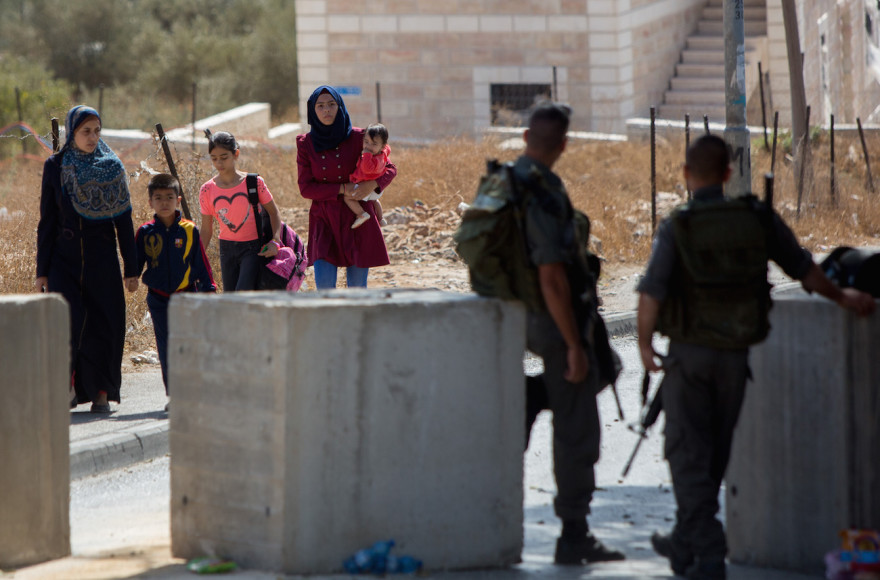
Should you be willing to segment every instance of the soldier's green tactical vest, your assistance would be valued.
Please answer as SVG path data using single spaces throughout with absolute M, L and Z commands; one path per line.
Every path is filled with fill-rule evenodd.
M 670 281 L 670 291 L 659 312 L 658 331 L 674 340 L 718 348 L 745 348 L 763 340 L 769 331 L 770 285 L 767 280 L 768 247 L 767 240 L 772 214 L 753 196 L 727 200 L 694 200 L 676 209 L 670 217 L 678 259 L 678 266 Z

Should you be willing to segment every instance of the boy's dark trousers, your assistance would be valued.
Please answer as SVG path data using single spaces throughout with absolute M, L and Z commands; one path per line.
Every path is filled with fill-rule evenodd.
M 162 295 L 150 289 L 147 296 L 147 305 L 150 312 L 156 340 L 156 343 L 166 395 L 168 395 L 167 366 L 168 326 L 168 305 L 170 301 L 170 297 Z

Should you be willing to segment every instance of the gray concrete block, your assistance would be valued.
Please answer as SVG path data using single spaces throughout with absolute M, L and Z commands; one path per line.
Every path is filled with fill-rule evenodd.
M 69 500 L 70 477 L 68 428 L 69 424 L 68 390 L 69 386 L 69 317 L 67 303 L 57 294 L 43 295 L 0 295 L 0 393 L 6 403 L 0 407 L 0 455 L 3 461 L 0 480 L 0 569 L 15 568 L 65 556 L 70 553 Z
M 877 386 L 880 382 L 880 315 L 860 319 L 822 298 L 794 295 L 777 297 L 771 315 L 772 330 L 767 340 L 751 351 L 751 366 L 755 380 L 748 385 L 746 398 L 735 436 L 733 453 L 727 475 L 727 521 L 731 560 L 748 564 L 818 573 L 824 570 L 823 554 L 840 546 L 839 531 L 851 527 L 880 528 L 880 456 L 876 444 L 880 439 L 880 403 Z
M 437 291 L 391 290 L 350 290 L 307 294 L 257 293 L 175 296 L 171 306 L 169 363 L 174 402 L 170 419 L 172 552 L 185 559 L 210 553 L 230 557 L 245 566 L 299 574 L 338 573 L 346 556 L 381 539 L 396 539 L 396 553 L 415 555 L 431 570 L 505 566 L 519 561 L 522 544 L 522 457 L 524 395 L 522 365 L 525 342 L 525 314 L 520 305 Z

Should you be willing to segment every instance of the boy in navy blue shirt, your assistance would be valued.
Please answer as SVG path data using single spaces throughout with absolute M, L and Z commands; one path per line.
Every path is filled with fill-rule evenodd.
M 172 294 L 179 292 L 215 292 L 216 288 L 209 263 L 201 242 L 199 232 L 193 222 L 182 218 L 178 207 L 180 200 L 180 184 L 173 175 L 161 173 L 153 176 L 148 185 L 149 203 L 155 214 L 153 220 L 142 224 L 135 235 L 138 258 L 138 273 L 147 265 L 141 280 L 148 289 L 147 303 L 152 319 L 165 389 L 168 395 L 167 368 L 168 322 L 168 305 Z

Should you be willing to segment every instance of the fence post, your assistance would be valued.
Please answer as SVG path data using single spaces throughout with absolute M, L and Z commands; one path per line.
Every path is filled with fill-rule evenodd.
M 769 147 L 767 131 L 766 114 L 764 91 L 764 85 L 762 67 L 760 60 L 758 63 L 759 82 L 761 105 L 761 109 L 763 132 L 765 150 L 769 150 Z
M 869 155 L 860 118 L 857 117 L 857 124 L 862 147 L 864 157 L 866 166 L 868 190 L 873 193 L 875 190 L 870 165 Z
M 651 209 L 652 237 L 656 228 L 656 156 L 655 151 L 656 147 L 655 134 L 655 107 L 650 107 L 650 148 L 651 192 Z
M 381 97 L 380 82 L 377 81 L 375 84 L 376 86 L 376 96 L 377 118 L 377 122 L 382 123 L 381 101 Z
M 180 182 L 180 181 L 168 143 L 167 139 L 161 124 L 159 123 L 155 125 L 155 126 L 166 160 L 170 173 Z M 183 184 L 180 183 L 181 189 L 181 198 L 183 214 L 186 219 L 192 220 L 188 205 L 186 196 L 183 190 Z
M 20 91 L 19 87 L 15 87 L 15 94 L 17 111 L 18 117 L 18 121 L 20 126 L 20 130 L 22 149 L 22 153 L 27 155 L 27 142 L 26 138 L 27 134 L 23 126 L 24 122 L 22 109 L 21 102 Z
M 774 174 L 775 168 L 776 150 L 777 146 L 778 126 L 778 121 L 779 115 L 778 111 L 774 111 L 774 118 L 773 135 L 772 144 L 771 163 L 770 172 Z
M 192 142 L 191 145 L 192 151 L 196 152 L 196 125 L 197 107 L 196 109 L 197 101 L 197 83 L 194 81 L 192 84 L 192 133 L 191 138 Z
M 685 154 L 689 148 L 690 144 L 690 127 L 689 125 L 690 121 L 690 117 L 688 113 L 685 113 Z M 687 200 L 691 201 L 692 193 L 688 184 L 686 183 Z
M 835 168 L 835 147 L 834 124 L 834 116 L 832 113 L 830 116 L 830 195 L 832 203 L 836 205 L 837 201 L 836 191 Z
M 796 215 L 798 219 L 800 216 L 806 168 L 808 157 L 808 153 L 810 145 L 809 128 L 809 123 L 811 111 L 811 106 L 807 104 L 806 111 L 806 130 L 803 136 L 803 141 L 801 145 L 800 158 L 801 161 L 799 170 L 797 187 L 798 191 L 797 208 Z
M 53 117 L 51 120 L 51 125 L 52 141 L 53 153 L 58 152 L 59 148 L 59 126 L 57 118 Z

